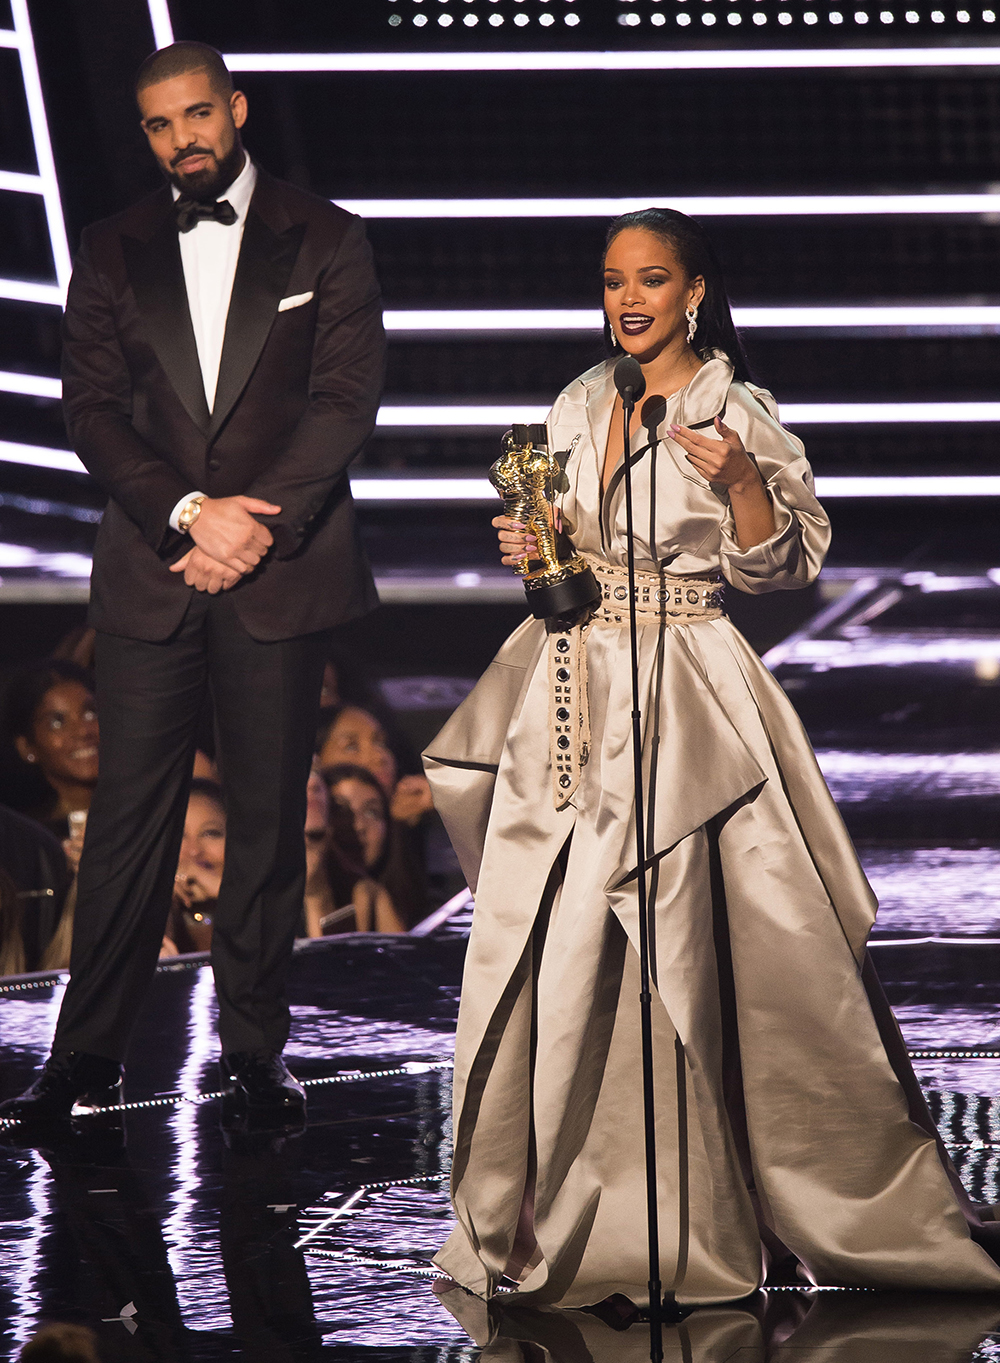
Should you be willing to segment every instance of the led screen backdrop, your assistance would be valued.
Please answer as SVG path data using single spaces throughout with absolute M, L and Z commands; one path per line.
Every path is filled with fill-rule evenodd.
M 129 0 L 116 11 L 133 26 L 135 53 L 186 36 L 219 45 L 252 103 L 247 146 L 266 167 L 365 216 L 379 263 L 391 343 L 389 384 L 378 432 L 354 474 L 356 496 L 396 535 L 393 507 L 415 500 L 426 508 L 492 498 L 482 474 L 510 420 L 540 418 L 555 390 L 601 355 L 595 269 L 606 218 L 625 209 L 665 201 L 710 223 L 758 374 L 782 399 L 784 418 L 807 437 L 825 497 L 841 500 L 852 518 L 881 497 L 907 498 L 919 519 L 927 495 L 997 495 L 998 357 L 1000 217 L 1000 98 L 992 10 L 813 5 L 764 0 L 338 0 L 338 4 L 264 0 Z M 33 6 L 38 55 L 24 1 L 0 3 L 0 195 L 0 534 L 28 538 L 45 519 L 48 552 L 85 546 L 101 499 L 66 448 L 58 414 L 58 313 L 70 263 L 58 181 L 73 227 L 119 205 L 81 198 L 77 147 L 112 158 L 115 126 L 101 139 L 71 127 L 62 87 L 73 49 L 51 43 L 53 4 Z M 92 73 L 91 120 L 101 111 L 101 86 L 128 108 L 129 60 L 96 69 L 93 37 L 75 56 Z M 87 37 L 77 0 L 57 0 Z M 137 174 L 128 200 L 150 186 Z M 141 147 L 129 151 L 149 174 Z

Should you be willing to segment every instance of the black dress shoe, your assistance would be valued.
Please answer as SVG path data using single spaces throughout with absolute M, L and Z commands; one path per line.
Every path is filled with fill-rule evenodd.
M 123 1084 L 124 1068 L 119 1062 L 82 1052 L 53 1052 L 35 1081 L 23 1094 L 0 1103 L 0 1119 L 16 1122 L 45 1122 L 88 1114 L 99 1108 L 120 1108 L 123 1104 Z
M 296 1121 L 304 1119 L 306 1100 L 305 1091 L 287 1068 L 281 1055 L 273 1052 L 261 1053 L 233 1052 L 223 1056 L 221 1061 L 222 1085 L 224 1096 L 224 1118 L 238 1117 L 241 1112 L 251 1116 L 271 1114 Z

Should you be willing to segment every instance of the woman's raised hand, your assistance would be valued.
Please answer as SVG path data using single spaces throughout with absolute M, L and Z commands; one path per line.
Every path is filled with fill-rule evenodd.
M 418 774 L 403 776 L 398 781 L 391 800 L 391 817 L 396 820 L 415 827 L 425 815 L 433 810 L 433 802 L 429 783 L 425 777 Z
M 669 427 L 672 438 L 686 451 L 686 456 L 693 466 L 708 482 L 721 484 L 731 489 L 745 489 L 761 480 L 755 465 L 745 450 L 739 434 L 729 428 L 717 416 L 714 425 L 721 439 L 712 439 L 688 428 L 674 424 Z
M 493 519 L 492 524 L 498 531 L 499 544 L 502 556 L 501 562 L 507 566 L 512 566 L 524 559 L 526 553 L 537 549 L 536 536 L 526 534 L 526 529 L 524 525 L 505 516 L 499 516 Z

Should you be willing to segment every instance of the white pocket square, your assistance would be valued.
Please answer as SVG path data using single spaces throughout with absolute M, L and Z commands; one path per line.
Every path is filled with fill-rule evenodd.
M 278 311 L 281 312 L 293 309 L 303 305 L 312 300 L 314 296 L 314 291 L 308 292 L 290 296 L 281 300 L 278 305 Z

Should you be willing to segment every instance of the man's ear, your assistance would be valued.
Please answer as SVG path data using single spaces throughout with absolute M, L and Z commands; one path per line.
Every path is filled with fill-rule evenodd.
M 14 740 L 15 747 L 20 757 L 26 762 L 33 761 L 35 756 L 33 748 L 26 737 L 22 735 L 17 735 Z
M 248 114 L 248 103 L 245 94 L 237 90 L 233 94 L 230 100 L 230 107 L 235 127 L 240 128 L 245 124 Z

